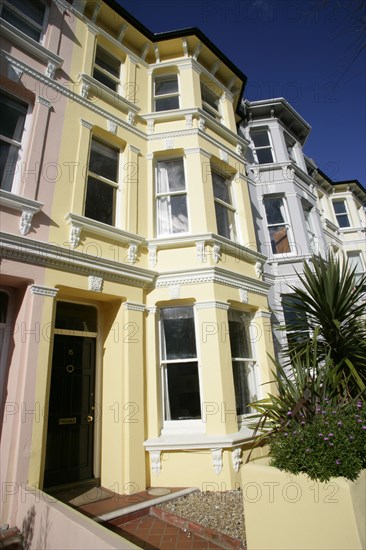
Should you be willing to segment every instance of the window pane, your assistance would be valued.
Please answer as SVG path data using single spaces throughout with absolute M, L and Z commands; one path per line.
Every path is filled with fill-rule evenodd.
M 270 235 L 272 251 L 274 254 L 287 253 L 291 252 L 291 250 L 288 239 L 287 230 L 286 226 L 278 226 L 274 227 L 269 227 L 269 231 Z
M 184 172 L 183 159 L 176 159 L 178 160 L 166 161 L 160 161 L 157 163 L 158 185 L 158 193 L 166 193 L 183 190 L 185 189 L 185 179 Z
M 216 202 L 215 203 L 216 220 L 217 228 L 217 233 L 220 235 L 225 237 L 229 239 L 232 237 L 232 223 L 230 223 L 229 211 L 226 207 Z
M 161 98 L 156 100 L 155 103 L 155 110 L 158 111 L 171 110 L 175 109 L 179 109 L 179 100 L 178 96 L 172 96 L 174 97 Z
M 119 60 L 110 55 L 110 54 L 101 48 L 97 47 L 95 63 L 100 67 L 104 69 L 119 79 L 120 73 L 120 64 Z
M 19 152 L 19 147 L 10 145 L 4 142 L 0 142 L 0 186 L 2 190 L 11 191 L 12 187 L 12 184 L 16 170 L 16 166 L 18 158 Z
M 109 88 L 114 91 L 117 91 L 117 83 L 106 75 L 97 69 L 94 69 L 93 75 L 95 79 Z
M 19 141 L 21 140 L 26 115 L 28 108 L 27 104 L 17 101 L 9 97 L 2 93 L 0 93 L 0 107 L 1 111 L 0 124 L 0 134 L 9 138 Z
M 44 17 L 45 9 L 45 5 L 38 0 L 8 0 L 8 3 L 14 6 L 22 13 L 37 23 L 42 26 Z
M 236 409 L 237 415 L 249 414 L 251 411 L 248 405 L 251 402 L 249 389 L 248 384 L 248 375 L 246 363 L 238 361 L 233 361 L 233 372 L 235 392 L 236 404 Z
M 340 214 L 342 215 L 337 215 L 337 219 L 339 226 L 339 227 L 343 228 L 346 227 L 350 227 L 350 223 L 347 214 Z
M 354 272 L 358 273 L 362 273 L 363 272 L 363 268 L 361 260 L 360 253 L 358 252 L 347 252 L 348 259 L 349 263 L 351 269 L 355 269 L 356 271 Z
M 38 42 L 40 39 L 41 31 L 37 29 L 17 15 L 4 6 L 1 13 L 1 17 L 7 21 L 12 25 L 25 34 L 34 40 Z
M 86 306 L 79 304 L 64 302 L 58 302 L 56 312 L 55 328 L 61 329 L 76 330 L 87 332 L 97 332 L 97 313 L 95 308 L 91 306 Z
M 231 354 L 233 358 L 251 358 L 252 356 L 251 345 L 249 335 L 249 321 L 244 319 L 240 319 L 240 315 L 236 315 L 236 319 L 229 320 L 229 333 L 231 350 Z
M 267 131 L 263 131 L 261 132 L 253 132 L 250 134 L 256 148 L 257 147 L 261 147 L 270 146 L 269 136 Z
M 283 214 L 283 202 L 281 198 L 273 199 L 266 199 L 264 202 L 266 213 L 268 224 L 277 224 L 285 222 Z
M 213 183 L 214 197 L 220 199 L 226 203 L 231 204 L 227 179 L 220 175 L 215 172 L 212 172 L 212 179 Z
M 184 307 L 182 308 L 168 308 L 161 310 L 162 330 L 162 359 L 167 360 L 196 358 L 196 344 L 194 323 L 193 310 L 191 307 Z
M 89 170 L 112 181 L 117 182 L 118 176 L 118 164 L 119 150 L 111 147 L 94 139 L 92 141 L 89 166 Z
M 114 204 L 115 188 L 94 178 L 90 177 L 88 179 L 85 209 L 85 216 L 92 219 L 111 225 L 113 225 L 114 221 L 113 217 L 114 211 Z
M 202 100 L 209 104 L 210 106 L 216 110 L 219 110 L 219 98 L 216 93 L 207 86 L 203 84 L 201 84 L 201 90 Z
M 346 209 L 345 202 L 343 201 L 334 201 L 333 204 L 335 213 L 337 214 L 341 214 L 346 213 Z
M 187 363 L 171 364 L 167 366 L 167 387 L 165 393 L 166 401 L 165 406 L 166 416 L 166 420 L 201 419 L 201 407 L 199 387 L 198 369 L 198 365 L 195 361 L 194 363 Z
M 267 163 L 271 163 L 273 162 L 273 158 L 272 153 L 270 148 L 266 149 L 258 149 L 256 150 L 258 161 L 258 163 L 262 164 Z
M 178 92 L 178 84 L 177 75 L 171 75 L 169 76 L 155 77 L 155 95 L 160 95 L 169 94 L 173 93 Z
M 6 323 L 7 319 L 7 313 L 8 309 L 9 297 L 7 293 L 0 291 L 0 323 Z

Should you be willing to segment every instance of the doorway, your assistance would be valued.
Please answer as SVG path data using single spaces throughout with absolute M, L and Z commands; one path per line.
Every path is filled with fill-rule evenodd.
M 51 381 L 48 414 L 48 423 L 44 487 L 49 487 L 92 479 L 94 475 L 93 469 L 94 457 L 94 419 L 97 313 L 94 307 L 64 302 L 58 302 L 55 323 Z

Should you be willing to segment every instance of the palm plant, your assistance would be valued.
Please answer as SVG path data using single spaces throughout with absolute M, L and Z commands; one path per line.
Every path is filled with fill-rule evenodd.
M 295 314 L 292 320 L 284 328 L 291 336 L 289 340 L 289 347 L 284 351 L 290 363 L 294 357 L 306 354 L 308 347 L 313 345 L 313 340 L 311 334 L 317 331 L 317 357 L 320 364 L 328 356 L 331 364 L 326 368 L 331 368 L 336 373 L 341 373 L 339 383 L 343 390 L 347 391 L 350 397 L 355 398 L 366 393 L 366 330 L 365 326 L 366 304 L 365 298 L 366 278 L 365 273 L 356 281 L 355 269 L 351 269 L 347 260 L 341 262 L 330 255 L 325 259 L 319 256 L 313 256 L 309 263 L 304 262 L 303 275 L 298 276 L 304 288 L 290 287 L 294 294 L 288 298 L 289 304 Z

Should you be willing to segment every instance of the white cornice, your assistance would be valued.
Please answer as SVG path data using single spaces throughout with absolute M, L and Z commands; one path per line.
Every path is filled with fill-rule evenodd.
M 85 253 L 61 247 L 56 244 L 27 239 L 19 236 L 2 232 L 0 240 L 1 249 L 3 257 L 27 264 L 28 263 L 89 276 L 91 271 L 95 276 L 102 277 L 103 279 L 139 287 L 152 287 L 156 276 L 155 272 L 110 260 L 100 257 L 91 256 Z
M 258 261 L 265 262 L 267 257 L 259 252 L 255 251 L 248 247 L 239 243 L 235 243 L 224 237 L 211 233 L 207 233 L 203 234 L 198 234 L 182 236 L 177 236 L 165 238 L 160 238 L 150 239 L 146 241 L 149 246 L 156 246 L 158 250 L 161 250 L 180 247 L 196 246 L 197 241 L 210 245 L 219 244 L 221 245 L 221 252 L 227 252 L 240 259 L 244 259 L 250 263 L 254 263 Z
M 189 270 L 183 270 L 161 274 L 158 275 L 156 281 L 156 288 L 170 287 L 176 285 L 214 284 L 215 283 L 249 291 L 258 294 L 267 296 L 271 285 L 267 283 L 217 267 L 212 268 Z

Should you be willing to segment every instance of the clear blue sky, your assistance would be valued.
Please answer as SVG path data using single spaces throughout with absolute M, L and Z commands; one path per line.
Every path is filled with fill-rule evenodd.
M 362 185 L 366 187 L 366 59 L 365 36 L 366 0 L 118 0 L 121 5 L 149 29 L 153 32 L 169 31 L 189 27 L 197 27 L 249 78 L 244 95 L 249 101 L 284 96 L 311 126 L 312 130 L 305 145 L 305 153 L 316 161 L 318 166 L 334 180 L 358 179 Z

